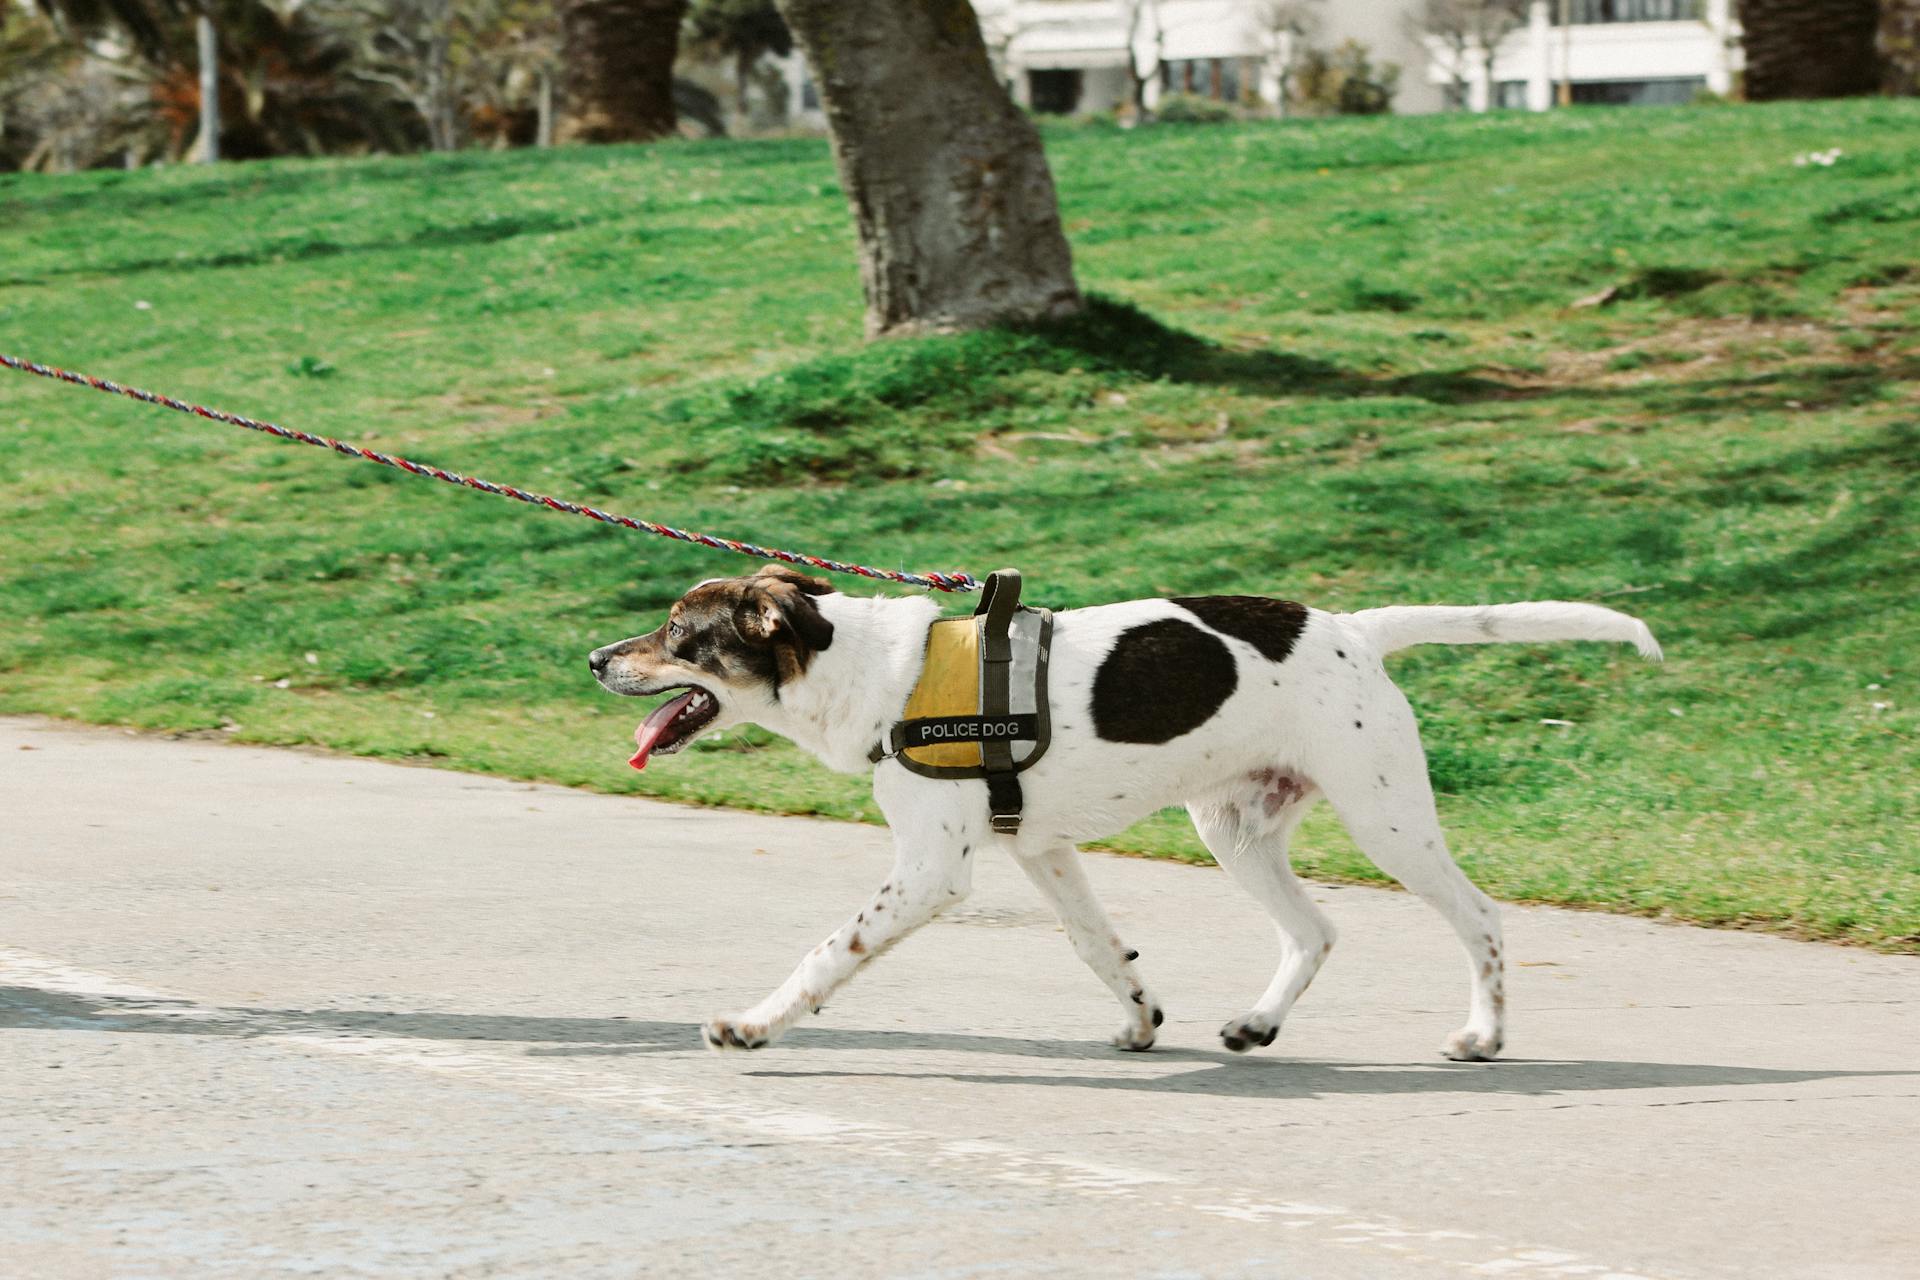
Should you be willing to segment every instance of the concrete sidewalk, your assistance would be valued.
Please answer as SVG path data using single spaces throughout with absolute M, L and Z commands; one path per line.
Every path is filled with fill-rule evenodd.
M 1465 1010 L 1463 960 L 1441 920 L 1405 894 L 1317 888 L 1343 939 L 1276 1045 L 1240 1059 L 1219 1050 L 1215 1029 L 1263 988 L 1276 957 L 1269 927 L 1250 901 L 1214 870 L 1092 856 L 1092 876 L 1169 1011 L 1160 1050 L 1137 1056 L 1105 1047 L 1115 1011 L 1013 866 L 984 859 L 973 899 L 881 960 L 808 1027 L 759 1055 L 719 1058 L 699 1048 L 697 1021 L 757 1000 L 885 876 L 887 839 L 879 829 L 706 811 L 393 765 L 0 718 L 0 1273 L 10 1276 L 695 1276 L 1128 1276 L 1911 1277 L 1919 1275 L 1920 961 L 1845 949 L 1539 908 L 1507 910 L 1512 1059 L 1450 1064 L 1434 1052 Z

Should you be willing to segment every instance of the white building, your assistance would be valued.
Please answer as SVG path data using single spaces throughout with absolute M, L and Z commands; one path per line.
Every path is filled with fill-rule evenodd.
M 1689 102 L 1702 91 L 1726 95 L 1743 63 L 1731 0 L 1533 0 L 1527 25 L 1497 43 L 1490 64 L 1482 48 L 1466 48 L 1464 55 L 1429 36 L 1427 79 L 1444 88 L 1450 104 L 1477 110 L 1496 108 L 1546 110 L 1557 102 L 1562 84 L 1568 88 L 1572 104 L 1658 105 Z
M 1284 15 L 1307 8 L 1316 27 L 1305 40 L 1329 50 L 1351 39 L 1365 45 L 1374 61 L 1399 64 L 1402 72 L 1393 110 L 1411 115 L 1456 107 L 1549 109 L 1565 80 L 1574 104 L 1686 102 L 1702 89 L 1726 94 L 1741 63 L 1729 0 L 1533 0 L 1529 21 L 1498 42 L 1490 66 L 1483 49 L 1456 49 L 1419 29 L 1420 0 L 1324 0 L 1306 5 L 1272 0 L 974 0 L 987 41 L 1017 100 L 1039 112 L 1094 115 L 1130 101 L 1135 67 L 1145 78 L 1149 107 L 1165 92 L 1182 92 L 1281 111 L 1280 88 L 1303 43 L 1285 32 Z

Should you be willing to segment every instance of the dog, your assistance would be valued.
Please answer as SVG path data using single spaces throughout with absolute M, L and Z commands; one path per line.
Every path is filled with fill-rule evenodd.
M 874 794 L 894 837 L 894 865 L 877 893 L 804 958 L 779 989 L 743 1013 L 705 1022 L 702 1036 L 716 1050 L 759 1050 L 822 1005 L 858 968 L 968 894 L 973 862 L 990 851 L 1010 854 L 1058 915 L 1075 950 L 1119 1001 L 1125 1021 L 1111 1042 L 1122 1050 L 1149 1050 L 1164 1016 L 1088 882 L 1076 849 L 1172 804 L 1185 804 L 1207 849 L 1275 921 L 1282 959 L 1253 1007 L 1219 1031 L 1230 1051 L 1268 1045 L 1333 948 L 1336 931 L 1289 868 L 1288 839 L 1312 805 L 1324 797 L 1370 860 L 1442 914 L 1468 952 L 1471 985 L 1467 1022 L 1441 1048 L 1451 1060 L 1491 1060 L 1506 1039 L 1502 935 L 1496 906 L 1455 865 L 1438 821 L 1415 717 L 1381 660 L 1410 645 L 1587 640 L 1632 643 L 1649 660 L 1662 657 L 1656 639 L 1639 619 L 1598 606 L 1557 601 L 1466 607 L 1384 607 L 1337 615 L 1282 600 L 1245 596 L 1150 599 L 1057 612 L 1051 639 L 1052 746 L 1021 778 L 1027 806 L 1017 834 L 993 831 L 982 782 L 918 777 L 892 758 L 869 759 L 900 715 L 921 671 L 928 629 L 940 610 L 929 597 L 856 597 L 781 565 L 751 575 L 702 582 L 674 604 L 658 630 L 593 650 L 588 666 L 603 687 L 626 697 L 676 692 L 637 729 L 634 766 L 680 750 L 701 734 L 748 722 L 785 736 L 835 770 L 872 774 Z

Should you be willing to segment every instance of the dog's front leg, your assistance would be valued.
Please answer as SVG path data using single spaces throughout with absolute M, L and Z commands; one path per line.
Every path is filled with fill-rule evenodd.
M 708 1020 L 702 1030 L 707 1045 L 718 1050 L 748 1050 L 764 1047 L 780 1037 L 798 1018 L 817 1010 L 863 964 L 927 922 L 942 909 L 964 898 L 970 889 L 971 847 L 944 841 L 928 842 L 895 832 L 895 863 L 888 878 L 860 912 L 811 951 L 778 990 L 740 1016 Z

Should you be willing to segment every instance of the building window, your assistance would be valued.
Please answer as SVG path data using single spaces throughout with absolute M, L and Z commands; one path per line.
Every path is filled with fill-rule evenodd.
M 1079 103 L 1082 91 L 1082 72 L 1076 69 L 1033 69 L 1028 72 L 1028 84 L 1031 107 L 1035 112 L 1050 114 L 1071 114 Z
M 1573 24 L 1589 24 L 1700 20 L 1702 16 L 1701 0 L 1571 0 L 1569 13 Z
M 1510 80 L 1496 83 L 1493 89 L 1491 107 L 1497 110 L 1521 110 L 1527 108 L 1527 82 L 1523 80 Z
M 1163 89 L 1168 92 L 1195 95 L 1227 102 L 1240 101 L 1243 83 L 1242 60 L 1234 58 L 1205 59 L 1171 60 L 1163 63 L 1161 77 Z
M 1571 87 L 1572 102 L 1577 105 L 1621 105 L 1638 106 L 1683 105 L 1691 102 L 1707 86 L 1703 77 L 1632 81 L 1576 82 Z

